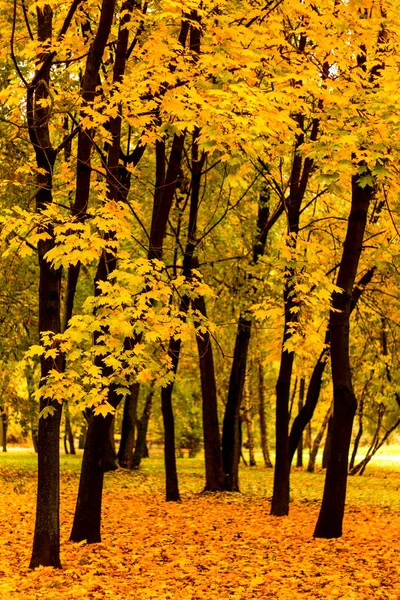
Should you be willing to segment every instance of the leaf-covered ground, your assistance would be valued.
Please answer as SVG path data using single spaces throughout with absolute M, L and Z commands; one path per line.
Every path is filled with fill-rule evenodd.
M 398 554 L 400 527 L 400 473 L 377 469 L 372 474 L 351 479 L 344 537 L 337 540 L 316 540 L 312 538 L 323 484 L 323 473 L 312 475 L 298 471 L 292 476 L 293 500 L 289 517 L 273 518 L 269 516 L 269 500 L 272 484 L 272 472 L 259 468 L 242 472 L 243 494 L 198 495 L 203 481 L 200 461 L 178 460 L 183 500 L 181 504 L 165 503 L 162 490 L 162 460 L 146 461 L 144 469 L 136 474 L 119 471 L 107 475 L 104 497 L 103 543 L 93 545 L 68 543 L 77 490 L 79 459 L 65 459 L 62 478 L 61 521 L 63 571 L 43 567 L 32 572 L 28 569 L 32 540 L 35 500 L 35 474 L 29 461 L 21 457 L 17 463 L 9 459 L 0 461 L 0 516 L 2 527 L 0 550 L 0 599 L 17 598 L 21 600 L 91 598 L 179 600 L 247 600 L 252 598 L 359 599 L 385 598 L 396 600 L 400 599 L 400 564 Z

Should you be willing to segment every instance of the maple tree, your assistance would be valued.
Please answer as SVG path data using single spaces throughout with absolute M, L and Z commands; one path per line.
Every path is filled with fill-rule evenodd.
M 87 432 L 71 541 L 100 542 L 104 477 L 115 420 L 124 401 L 119 463 L 125 468 L 138 467 L 145 449 L 151 409 L 162 423 L 167 501 L 180 501 L 176 455 L 177 424 L 190 414 L 189 398 L 201 398 L 202 434 L 204 446 L 205 492 L 238 491 L 244 428 L 254 465 L 253 396 L 258 389 L 262 449 L 266 465 L 270 465 L 268 438 L 272 419 L 265 400 L 275 408 L 275 459 L 271 515 L 289 514 L 291 460 L 311 419 L 319 426 L 314 441 L 314 456 L 321 442 L 333 402 L 325 491 L 315 537 L 341 536 L 354 415 L 359 419 L 349 472 L 361 472 L 399 424 L 397 299 L 387 291 L 398 284 L 398 125 L 396 102 L 399 80 L 397 49 L 399 30 L 397 1 L 297 2 L 207 2 L 163 0 L 158 2 L 74 0 L 68 4 L 41 1 L 5 4 L 1 16 L 7 41 L 1 51 L 0 111 L 2 280 L 8 313 L 1 307 L 1 318 L 10 332 L 0 349 L 7 391 L 24 353 L 27 361 L 40 360 L 40 377 L 31 366 L 26 414 L 33 420 L 31 380 L 38 379 L 35 400 L 40 402 L 37 512 L 31 566 L 59 566 L 59 440 L 63 405 L 71 441 L 70 415 L 85 415 Z M 370 420 L 370 447 L 364 459 L 355 465 L 357 450 Z M 181 389 L 187 401 L 179 415 L 176 398 Z M 37 309 L 30 290 L 38 282 Z M 292 408 L 300 391 L 299 415 Z M 6 409 L 15 410 L 11 393 Z M 275 387 L 276 404 L 269 400 Z

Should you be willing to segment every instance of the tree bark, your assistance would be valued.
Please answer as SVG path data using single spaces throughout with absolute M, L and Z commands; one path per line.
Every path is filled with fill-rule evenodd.
M 248 371 L 245 375 L 244 389 L 245 411 L 245 418 L 247 430 L 249 450 L 249 466 L 256 466 L 255 456 L 254 451 L 254 439 L 252 417 L 252 403 L 250 394 L 249 383 Z
M 239 317 L 235 341 L 234 357 L 232 364 L 228 394 L 223 423 L 222 445 L 223 465 L 225 475 L 226 487 L 227 491 L 239 491 L 239 472 L 238 474 L 240 456 L 239 429 L 239 419 L 240 407 L 243 399 L 244 375 L 246 368 L 248 350 L 251 332 L 252 321 L 251 314 L 245 309 Z M 253 246 L 253 258 L 252 263 L 256 264 L 259 258 L 264 252 L 269 231 L 276 222 L 283 211 L 283 205 L 280 205 L 270 219 L 269 199 L 269 193 L 260 194 L 257 221 L 257 237 Z M 246 280 L 249 284 L 252 276 L 247 276 Z
M 352 384 L 349 350 L 349 340 L 351 297 L 360 258 L 369 205 L 375 189 L 369 185 L 362 187 L 358 184 L 359 175 L 352 175 L 352 195 L 351 208 L 337 281 L 337 286 L 344 290 L 333 294 L 333 310 L 330 317 L 331 353 L 332 374 L 334 397 L 334 414 L 331 445 L 321 509 L 314 534 L 315 537 L 334 538 L 341 536 L 346 494 L 348 466 L 348 456 L 354 416 L 357 408 L 357 403 Z
M 104 475 L 105 449 L 109 436 L 110 425 L 113 417 L 110 413 L 105 416 L 95 416 L 91 413 L 89 417 L 89 421 L 83 458 L 76 510 L 70 540 L 77 542 L 85 540 L 89 543 L 101 542 L 100 528 L 101 524 L 101 515 L 102 495 Z
M 325 347 L 322 351 L 314 368 L 312 373 L 307 391 L 305 404 L 296 417 L 292 425 L 289 438 L 289 457 L 291 463 L 302 434 L 305 428 L 312 418 L 317 405 L 322 385 L 322 379 L 328 358 L 328 347 L 330 343 L 330 330 L 328 325 L 326 332 L 324 341 Z M 357 284 L 353 289 L 350 307 L 350 314 L 353 312 L 365 288 L 371 281 L 375 272 L 375 267 L 370 267 L 360 279 Z
M 152 388 L 147 396 L 145 404 L 141 418 L 138 422 L 138 430 L 135 451 L 133 455 L 131 467 L 133 469 L 138 469 L 140 465 L 142 458 L 146 457 L 147 443 L 146 444 L 147 437 L 148 425 L 151 413 L 152 404 L 154 393 L 154 389 Z
M 221 444 L 218 415 L 217 390 L 214 364 L 211 339 L 208 330 L 206 333 L 196 334 L 196 339 L 199 359 L 202 396 L 202 412 L 205 467 L 205 479 L 206 479 L 204 491 L 215 492 L 225 490 L 225 484 L 222 461 Z M 204 297 L 197 297 L 192 303 L 195 310 L 205 317 L 207 317 L 206 308 Z
M 238 331 L 236 337 L 233 362 L 230 378 L 228 395 L 223 422 L 222 445 L 222 449 L 223 467 L 225 475 L 226 487 L 226 491 L 239 491 L 239 474 L 240 448 L 239 435 L 240 403 L 243 395 L 243 391 L 248 348 L 250 339 L 251 321 L 241 316 L 238 325 Z
M 300 414 L 302 409 L 304 405 L 305 381 L 304 376 L 300 380 L 299 396 L 298 407 L 298 414 Z M 297 460 L 296 467 L 303 467 L 303 432 L 301 432 L 300 439 L 297 448 Z M 289 438 L 289 455 L 291 450 L 290 441 L 290 435 Z
M 315 463 L 319 448 L 329 421 L 330 417 L 332 413 L 332 407 L 330 406 L 324 418 L 319 431 L 314 441 L 312 449 L 310 454 L 309 461 L 307 469 L 308 472 L 315 472 Z
M 121 439 L 118 454 L 118 460 L 121 467 L 129 469 L 132 463 L 133 451 L 135 444 L 135 430 L 137 426 L 137 406 L 140 387 L 138 383 L 134 383 L 130 389 L 130 394 L 125 398 L 121 435 Z
M 38 480 L 35 530 L 30 567 L 47 566 L 61 568 L 59 549 L 60 545 L 59 528 L 59 441 L 62 406 L 59 402 L 41 398 L 40 409 L 51 408 L 53 413 L 39 419 L 38 436 Z M 37 58 L 38 68 L 27 90 L 26 109 L 29 138 L 35 152 L 38 171 L 37 177 L 36 210 L 40 215 L 52 202 L 53 170 L 56 158 L 56 152 L 51 143 L 49 126 L 50 110 L 45 101 L 45 106 L 40 105 L 42 100 L 46 101 L 49 96 L 50 72 L 53 54 L 48 52 L 42 52 Z M 39 275 L 39 337 L 42 332 L 60 333 L 61 329 L 60 317 L 61 301 L 61 270 L 53 268 L 45 258 L 46 253 L 54 247 L 54 231 L 52 225 L 42 227 L 42 232 L 46 232 L 49 237 L 38 241 Z M 37 32 L 39 42 L 49 42 L 52 37 L 53 14 L 49 5 L 45 5 L 42 9 L 37 11 Z M 62 370 L 62 358 L 59 353 L 55 359 L 41 357 L 41 381 L 44 381 L 52 369 Z
M 272 462 L 270 458 L 268 443 L 268 433 L 265 410 L 265 391 L 263 371 L 261 359 L 259 357 L 258 362 L 258 380 L 259 402 L 259 419 L 260 423 L 261 443 L 265 467 L 272 468 Z

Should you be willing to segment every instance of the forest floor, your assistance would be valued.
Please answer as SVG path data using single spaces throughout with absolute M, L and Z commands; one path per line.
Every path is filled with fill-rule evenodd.
M 364 475 L 350 478 L 343 537 L 336 540 L 320 540 L 312 537 L 323 489 L 324 472 L 311 474 L 296 468 L 292 475 L 292 500 L 289 517 L 269 517 L 273 471 L 260 467 L 241 468 L 241 494 L 200 494 L 204 478 L 202 461 L 198 459 L 178 459 L 182 503 L 164 502 L 162 457 L 146 459 L 140 471 L 130 472 L 120 470 L 106 475 L 102 524 L 103 540 L 101 544 L 75 544 L 68 541 L 75 506 L 81 456 L 62 456 L 61 505 L 61 556 L 63 569 L 41 568 L 32 571 L 28 569 L 33 535 L 36 485 L 35 456 L 26 451 L 0 455 L 0 520 L 2 527 L 0 550 L 0 599 L 16 598 L 20 600 L 58 599 L 207 600 L 296 599 L 400 599 L 400 566 L 398 548 L 400 529 L 400 469 L 395 460 L 386 467 L 369 467 Z

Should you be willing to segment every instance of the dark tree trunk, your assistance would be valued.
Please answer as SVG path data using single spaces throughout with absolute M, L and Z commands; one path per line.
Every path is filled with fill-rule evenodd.
M 180 497 L 178 483 L 178 478 L 176 466 L 175 433 L 174 420 L 172 405 L 172 399 L 173 383 L 171 383 L 161 389 L 161 404 L 164 427 L 164 457 L 166 481 L 166 501 L 180 501 Z M 177 369 L 181 343 L 180 339 L 176 340 L 172 339 L 169 344 L 169 350 L 168 352 L 173 364 L 172 370 L 175 376 Z
M 329 408 L 324 418 L 319 431 L 314 441 L 310 454 L 309 461 L 307 469 L 308 472 L 315 472 L 315 466 L 317 454 L 326 429 L 329 422 L 330 417 L 332 413 L 332 407 Z
M 39 419 L 38 438 L 38 484 L 35 528 L 32 555 L 30 563 L 31 568 L 43 566 L 61 567 L 59 552 L 60 543 L 59 530 L 59 480 L 60 426 L 62 406 L 59 402 L 41 398 L 40 409 L 51 408 L 53 413 Z M 37 178 L 36 210 L 39 214 L 52 203 L 52 175 L 56 157 L 56 152 L 51 144 L 49 125 L 49 107 L 40 105 L 42 100 L 47 100 L 49 96 L 50 71 L 53 54 L 42 52 L 37 58 L 40 65 L 27 89 L 26 109 L 29 137 L 35 153 L 37 166 L 39 170 Z M 61 270 L 53 268 L 45 259 L 45 254 L 54 247 L 54 232 L 52 226 L 48 225 L 41 230 L 48 234 L 48 239 L 38 241 L 39 275 L 39 334 L 50 331 L 58 335 L 61 330 L 60 316 L 61 290 Z M 37 32 L 39 42 L 48 42 L 52 37 L 52 9 L 47 5 L 37 12 Z M 41 357 L 41 377 L 43 382 L 53 368 L 62 371 L 62 360 L 59 354 L 55 359 Z
M 250 313 L 244 311 L 239 317 L 235 343 L 234 357 L 232 363 L 228 395 L 223 422 L 222 445 L 223 467 L 225 475 L 226 487 L 227 491 L 239 491 L 239 474 L 240 444 L 238 439 L 239 431 L 239 413 L 243 398 L 244 380 L 252 322 Z M 257 223 L 257 237 L 253 247 L 253 264 L 257 263 L 259 257 L 263 255 L 269 231 L 283 212 L 283 205 L 269 218 L 270 213 L 269 206 L 269 193 L 260 194 Z M 252 277 L 248 276 L 245 282 L 250 283 Z
M 109 436 L 110 425 L 113 417 L 110 413 L 104 417 L 101 415 L 95 416 L 91 413 L 89 420 L 85 446 L 83 457 L 77 503 L 70 541 L 79 542 L 85 540 L 89 543 L 101 542 L 100 526 L 101 522 L 101 514 L 102 496 L 105 462 L 105 451 Z
M 289 440 L 289 448 L 290 462 L 292 462 L 293 457 L 300 439 L 305 428 L 312 418 L 317 405 L 321 389 L 323 376 L 328 358 L 328 349 L 324 348 L 313 370 L 307 392 L 305 404 L 296 417 L 291 428 Z M 365 288 L 371 281 L 375 271 L 375 267 L 372 267 L 362 276 L 353 290 L 350 307 L 350 314 L 352 313 L 358 302 Z M 324 343 L 327 347 L 330 343 L 330 331 L 328 325 L 325 336 Z
M 148 425 L 151 413 L 152 403 L 153 398 L 154 394 L 154 389 L 152 389 L 147 396 L 141 419 L 138 420 L 137 429 L 138 429 L 136 442 L 135 451 L 133 455 L 131 467 L 133 469 L 138 469 L 141 463 L 141 459 L 146 457 L 147 450 L 147 437 Z
M 291 429 L 289 439 L 289 459 L 291 463 L 305 428 L 311 420 L 318 402 L 319 397 L 322 384 L 322 377 L 325 369 L 326 361 L 328 357 L 327 350 L 324 349 L 321 354 L 313 370 L 307 391 L 305 403 L 294 420 Z M 328 333 L 325 338 L 325 342 L 329 343 Z
M 164 458 L 166 477 L 166 501 L 180 501 L 176 463 L 175 440 L 175 433 L 174 420 L 171 401 L 171 397 L 168 388 L 161 388 L 161 404 L 164 427 Z
M 240 456 L 239 429 L 240 409 L 241 399 L 242 401 L 248 346 L 249 346 L 251 327 L 251 321 L 240 316 L 235 344 L 233 363 L 231 371 L 228 395 L 223 422 L 222 445 L 222 450 L 223 466 L 227 491 L 239 491 L 239 476 L 238 471 Z
M 363 396 L 360 400 L 358 411 L 358 417 L 359 427 L 354 442 L 353 450 L 351 456 L 349 467 L 349 471 L 351 472 L 354 466 L 355 461 L 359 445 L 363 432 L 363 423 L 364 401 Z
M 116 461 L 117 457 L 116 449 L 115 444 L 115 417 L 113 416 L 110 424 L 108 440 L 107 440 L 105 456 L 104 467 L 105 472 L 108 472 L 117 470 L 118 466 Z
M 289 266 L 285 269 L 283 298 L 284 302 L 284 327 L 280 367 L 276 388 L 276 453 L 273 494 L 271 506 L 271 515 L 278 516 L 287 515 L 289 511 L 290 473 L 289 446 L 289 412 L 290 390 L 294 358 L 294 352 L 288 352 L 285 348 L 286 343 L 290 340 L 292 329 L 298 321 L 297 307 L 293 283 L 295 275 L 295 270 Z M 309 177 L 313 167 L 313 160 L 307 157 L 303 159 L 300 150 L 305 140 L 305 123 L 304 116 L 300 113 L 295 116 L 300 132 L 296 134 L 294 153 L 290 178 L 289 197 L 286 202 L 288 223 L 288 246 L 295 250 L 302 203 L 308 185 Z M 319 125 L 319 118 L 313 118 L 310 133 L 310 140 L 315 141 L 318 135 Z M 306 37 L 302 34 L 299 40 L 299 47 L 304 50 L 306 43 Z
M 302 377 L 300 380 L 299 396 L 298 407 L 298 414 L 300 414 L 302 409 L 304 405 L 305 383 L 305 379 Z M 297 448 L 297 460 L 296 467 L 303 467 L 303 433 L 301 433 L 299 442 Z M 289 439 L 289 455 L 291 452 L 291 439 L 290 441 L 291 433 Z
M 315 537 L 334 538 L 341 537 L 346 495 L 348 467 L 348 456 L 354 416 L 357 408 L 357 404 L 352 385 L 349 350 L 349 331 L 351 298 L 360 257 L 367 218 L 369 204 L 375 189 L 368 185 L 361 187 L 358 182 L 359 175 L 352 175 L 352 197 L 351 208 L 341 262 L 336 285 L 344 291 L 334 293 L 332 305 L 335 310 L 331 312 L 330 319 L 332 376 L 334 396 L 334 415 L 331 444 L 321 509 L 314 534 Z
M 248 438 L 249 460 L 249 466 L 256 466 L 254 451 L 254 436 L 253 432 L 252 409 L 252 401 L 250 393 L 249 384 L 249 378 L 247 372 L 245 376 L 244 389 L 244 398 L 245 402 L 244 411 L 244 419 L 246 423 L 247 433 Z
M 110 442 L 110 426 L 113 415 L 97 416 L 91 411 L 88 415 L 88 428 L 84 451 L 76 509 L 70 541 L 79 541 L 86 540 L 90 543 L 101 541 L 100 526 L 103 482 L 107 450 L 107 446 Z M 89 51 L 82 86 L 82 96 L 84 100 L 83 115 L 85 106 L 94 101 L 99 71 L 106 44 L 109 37 L 114 14 L 115 0 L 103 0 L 98 29 Z M 119 200 L 123 195 L 119 179 L 121 116 L 117 115 L 108 122 L 112 141 L 108 149 L 107 164 L 107 196 L 109 200 Z M 78 136 L 78 156 L 82 157 L 81 164 L 77 174 L 77 196 L 81 210 L 85 210 L 90 187 L 91 170 L 90 159 L 92 144 L 92 132 L 85 132 L 85 139 Z M 127 0 L 123 5 L 122 10 L 124 14 L 121 20 L 117 40 L 113 73 L 113 83 L 117 84 L 121 82 L 125 69 L 129 34 L 129 30 L 126 26 L 131 18 L 131 13 L 135 5 L 134 0 Z M 103 250 L 95 277 L 95 295 L 101 294 L 97 282 L 106 280 L 108 276 L 116 267 L 116 257 Z M 115 409 L 119 401 L 114 389 L 110 389 L 108 401 Z M 111 374 L 100 358 L 97 362 L 107 376 Z M 108 239 L 113 237 L 112 232 L 106 232 Z
M 259 418 L 260 422 L 261 444 L 265 467 L 270 468 L 273 466 L 270 458 L 268 444 L 268 432 L 266 420 L 265 407 L 265 390 L 263 372 L 262 363 L 260 358 L 258 361 L 258 380 L 259 402 Z
M 134 445 L 135 447 L 135 429 L 137 425 L 137 406 L 140 387 L 137 382 L 130 387 L 130 393 L 125 400 L 122 424 L 121 439 L 118 454 L 118 460 L 121 467 L 129 469 L 131 467 Z
M 217 391 L 213 356 L 211 339 L 209 333 L 196 334 L 200 368 L 202 398 L 203 432 L 206 482 L 204 491 L 214 492 L 225 490 L 225 484 L 222 464 L 221 443 L 219 428 L 217 396 Z M 193 308 L 206 318 L 207 316 L 204 297 L 199 297 L 193 301 Z
M 65 428 L 64 445 L 66 452 L 66 454 L 70 453 L 71 455 L 75 455 L 76 453 L 74 441 L 74 437 L 71 425 L 71 421 L 70 417 L 68 401 L 64 401 L 65 423 Z M 69 452 L 67 449 L 67 443 L 69 446 Z
M 3 407 L 1 407 L 1 426 L 2 430 L 1 432 L 2 446 L 2 450 L 4 453 L 7 452 L 7 432 L 8 424 L 7 413 L 5 412 Z

